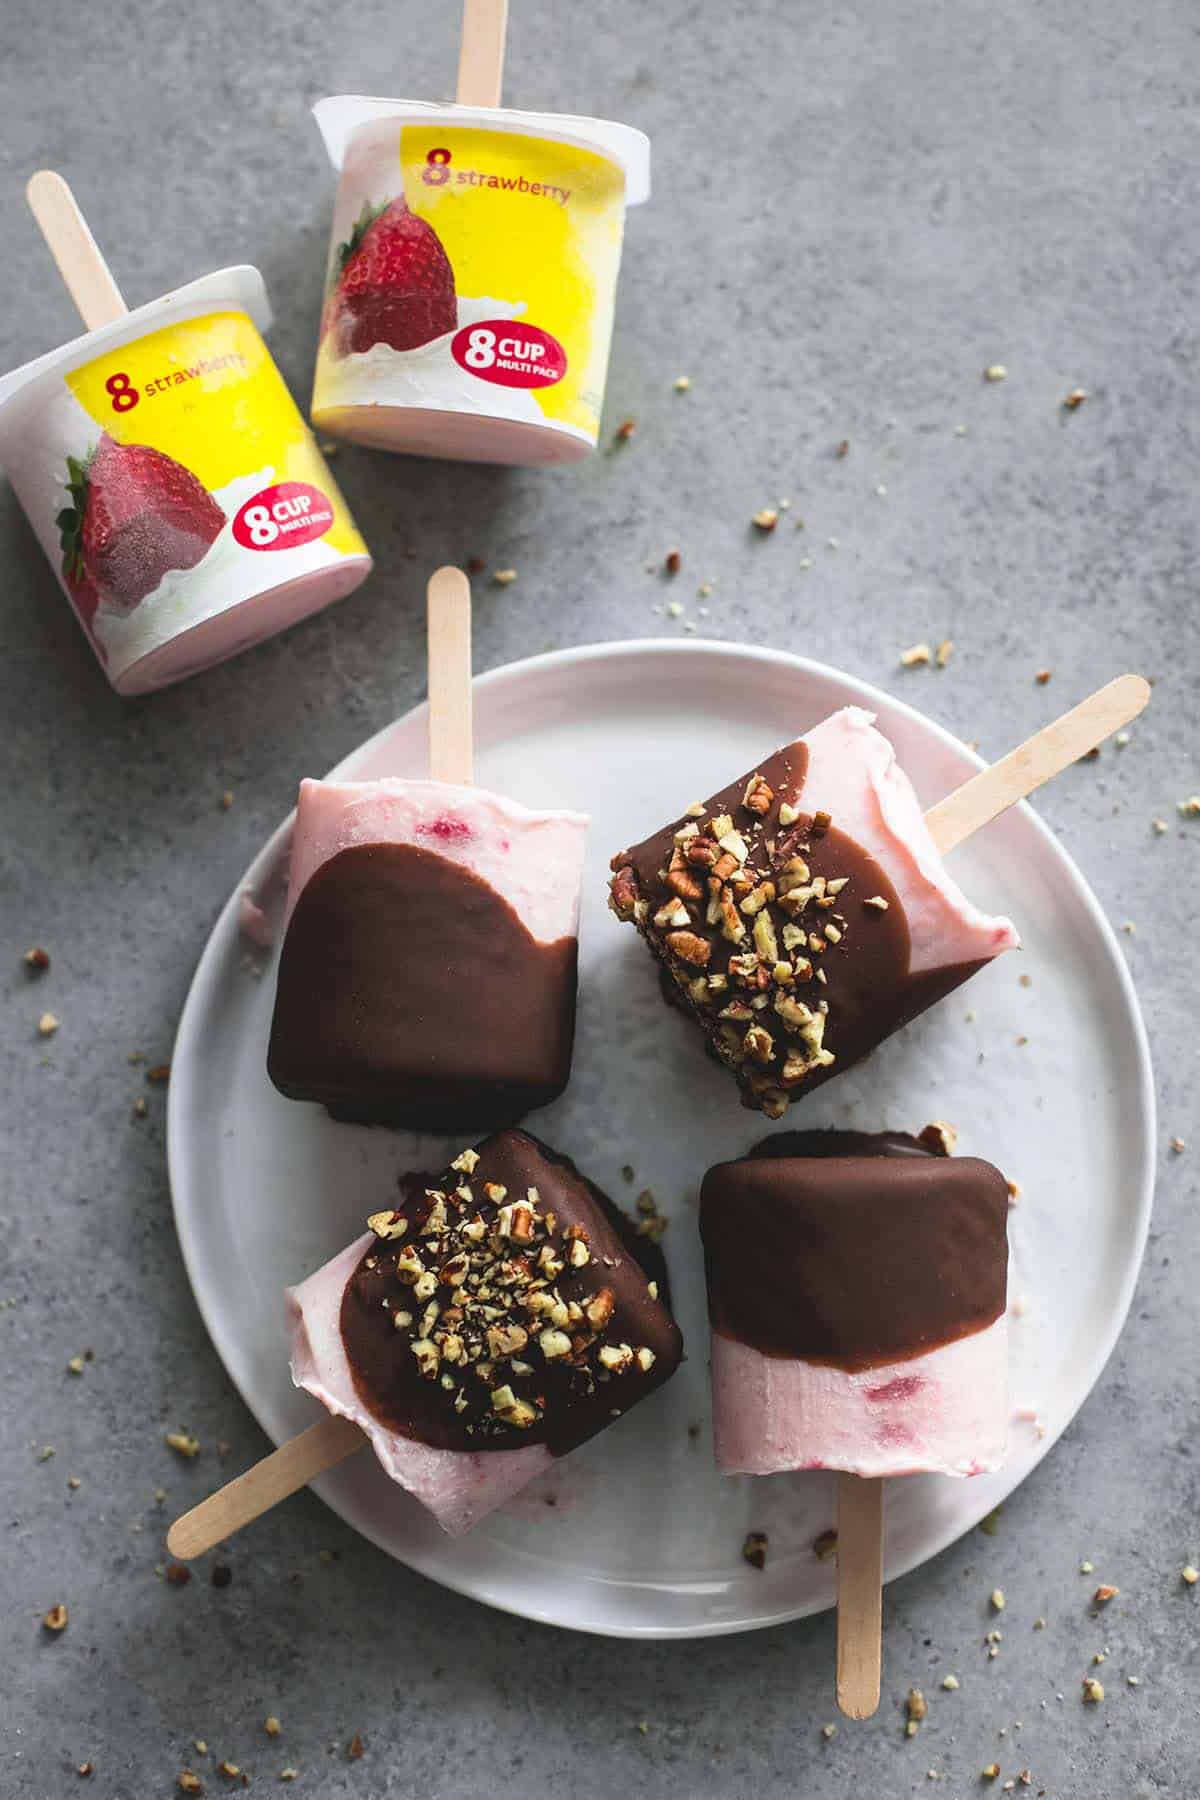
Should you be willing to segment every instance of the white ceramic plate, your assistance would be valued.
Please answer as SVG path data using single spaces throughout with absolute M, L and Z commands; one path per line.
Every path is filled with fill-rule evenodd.
M 704 1287 L 695 1212 L 698 1183 L 708 1165 L 742 1152 L 772 1127 L 741 1108 L 731 1079 L 706 1059 L 692 1028 L 663 1005 L 646 948 L 605 910 L 607 857 L 847 701 L 873 708 L 925 800 L 932 803 L 980 765 L 958 742 L 910 708 L 825 666 L 765 650 L 699 642 L 610 644 L 546 655 L 497 670 L 476 682 L 477 779 L 532 806 L 581 806 L 593 815 L 582 924 L 581 1003 L 574 1077 L 567 1096 L 528 1122 L 624 1203 L 647 1185 L 671 1220 L 664 1244 L 689 1361 L 663 1390 L 467 1536 L 452 1542 L 363 1452 L 316 1484 L 324 1500 L 381 1548 L 446 1585 L 529 1618 L 614 1635 L 665 1637 L 726 1633 L 804 1615 L 832 1604 L 834 1572 L 810 1547 L 832 1520 L 833 1478 L 816 1474 L 720 1480 L 712 1467 Z M 1146 1237 L 1152 1189 L 1153 1095 L 1147 1045 L 1130 980 L 1112 933 L 1077 869 L 1029 808 L 1012 811 L 951 858 L 955 873 L 979 903 L 1016 919 L 1027 947 L 995 964 L 792 1114 L 806 1123 L 918 1129 L 933 1117 L 958 1125 L 961 1151 L 991 1158 L 1023 1189 L 1012 1215 L 1013 1427 L 1004 1471 L 966 1481 L 919 1477 L 888 1484 L 887 1576 L 908 1572 L 977 1522 L 1047 1453 L 1097 1379 L 1126 1316 Z M 441 1166 L 447 1141 L 335 1124 L 317 1107 L 288 1103 L 267 1082 L 265 1056 L 274 988 L 274 955 L 247 948 L 232 897 L 201 959 L 180 1025 L 170 1090 L 169 1157 L 177 1226 L 196 1300 L 228 1372 L 269 1436 L 279 1442 L 314 1421 L 317 1405 L 290 1385 L 280 1292 L 340 1249 L 390 1195 L 398 1169 Z M 332 773 L 343 778 L 426 771 L 424 706 L 373 738 Z M 244 884 L 277 917 L 289 827 L 285 822 L 253 864 Z M 749 1528 L 770 1533 L 766 1571 L 750 1569 L 739 1553 Z

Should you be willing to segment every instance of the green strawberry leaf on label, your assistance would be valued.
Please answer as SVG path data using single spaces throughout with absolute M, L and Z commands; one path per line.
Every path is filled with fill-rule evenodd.
M 68 477 L 67 487 L 75 505 L 61 509 L 56 518 L 62 552 L 62 567 L 64 575 L 71 579 L 77 579 L 83 575 L 82 548 L 82 534 L 87 505 L 90 467 L 95 451 L 94 446 L 82 460 L 70 455 L 66 458 Z
M 350 237 L 338 247 L 335 260 L 336 265 L 333 276 L 334 285 L 359 248 L 368 229 L 387 210 L 388 202 L 384 202 L 374 207 L 365 202 L 352 229 Z

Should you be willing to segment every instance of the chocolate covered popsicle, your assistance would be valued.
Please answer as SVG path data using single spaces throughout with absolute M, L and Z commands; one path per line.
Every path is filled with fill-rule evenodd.
M 1006 1292 L 1008 1187 L 1000 1172 L 984 1160 L 936 1155 L 905 1133 L 816 1132 L 779 1134 L 745 1158 L 710 1169 L 702 1185 L 700 1225 L 704 1244 L 711 1324 L 715 1455 L 723 1473 L 828 1469 L 871 1478 L 927 1472 L 966 1476 L 997 1468 L 1004 1458 L 1008 1430 Z
M 464 1135 L 509 1125 L 561 1093 L 569 1078 L 575 1022 L 578 912 L 587 818 L 571 811 L 535 811 L 473 786 L 470 587 L 462 570 L 437 570 L 428 583 L 430 780 L 391 777 L 368 782 L 302 782 L 292 836 L 285 930 L 268 1055 L 269 1077 L 290 1098 L 323 1102 L 337 1118 Z
M 293 1380 L 365 1432 L 386 1472 L 430 1510 L 447 1532 L 458 1535 L 662 1385 L 678 1366 L 683 1343 L 668 1309 L 662 1255 L 570 1162 L 523 1132 L 507 1130 L 460 1154 L 435 1182 L 419 1175 L 403 1180 L 399 1205 L 371 1216 L 368 1232 L 287 1295 Z
M 290 1098 L 322 1102 L 339 1118 L 447 1133 L 485 1130 L 512 1123 L 562 1093 L 570 1073 L 575 1016 L 578 909 L 587 818 L 567 811 L 533 811 L 482 789 L 442 782 L 398 778 L 358 783 L 306 781 L 301 785 L 293 837 L 286 923 L 268 1058 L 270 1078 Z
M 977 910 L 947 873 L 911 785 L 869 712 L 847 706 L 704 802 L 695 803 L 654 835 L 613 858 L 609 903 L 620 920 L 633 922 L 662 966 L 668 993 L 700 1025 L 710 1049 L 736 1075 L 744 1104 L 777 1119 L 793 1101 L 846 1068 L 1018 940 L 1011 922 Z

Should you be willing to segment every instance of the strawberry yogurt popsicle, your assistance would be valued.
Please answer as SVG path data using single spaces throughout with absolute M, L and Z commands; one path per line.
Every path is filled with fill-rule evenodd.
M 710 1169 L 701 1188 L 701 1215 L 710 1308 L 715 1456 L 721 1473 L 761 1473 L 826 1468 L 868 1478 L 933 1472 L 964 1477 L 999 1467 L 1007 1443 L 1007 1183 L 989 1162 L 934 1154 L 906 1134 L 819 1131 L 781 1134 L 742 1159 Z
M 683 1342 L 667 1307 L 663 1256 L 574 1165 L 522 1131 L 505 1131 L 458 1155 L 439 1179 L 405 1177 L 398 1207 L 371 1216 L 368 1232 L 287 1295 L 293 1379 L 332 1412 L 350 1418 L 366 1432 L 386 1473 L 424 1505 L 450 1535 L 459 1535 L 663 1384 L 679 1364 Z
M 278 1089 L 290 1098 L 322 1102 L 337 1118 L 449 1133 L 495 1129 L 558 1097 L 570 1076 L 575 1017 L 578 909 L 587 817 L 567 811 L 534 811 L 482 789 L 429 780 L 391 778 L 359 783 L 302 782 L 294 827 L 285 927 L 268 1058 L 268 1073 Z
M 875 1046 L 1019 940 L 1010 921 L 978 911 L 949 876 L 926 825 L 915 792 L 869 712 L 853 706 L 842 709 L 707 801 L 693 805 L 648 839 L 611 859 L 610 906 L 620 920 L 633 922 L 662 966 L 665 993 L 700 1025 L 710 1049 L 736 1076 L 745 1105 L 778 1119 L 792 1101 L 865 1057 Z

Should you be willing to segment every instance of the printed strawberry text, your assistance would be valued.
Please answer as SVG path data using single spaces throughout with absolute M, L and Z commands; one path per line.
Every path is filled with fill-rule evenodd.
M 566 207 L 572 190 L 541 182 L 529 181 L 525 176 L 501 175 L 477 169 L 451 167 L 451 151 L 443 149 L 433 149 L 428 153 L 421 180 L 428 186 L 463 185 L 509 191 L 535 198 L 546 198 Z
M 113 411 L 120 413 L 131 411 L 143 397 L 153 397 L 200 379 L 233 370 L 242 375 L 246 372 L 246 357 L 240 352 L 231 352 L 220 356 L 201 359 L 152 378 L 140 388 L 134 386 L 127 372 L 119 371 L 106 379 L 104 388 L 110 397 Z

